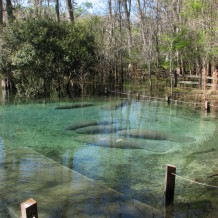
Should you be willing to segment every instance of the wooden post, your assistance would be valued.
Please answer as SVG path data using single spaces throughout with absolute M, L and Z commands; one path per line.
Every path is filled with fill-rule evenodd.
M 168 96 L 166 96 L 165 99 L 168 105 L 170 102 L 170 97 Z
M 165 188 L 164 192 L 165 198 L 165 205 L 168 205 L 173 202 L 174 197 L 175 183 L 175 175 L 172 174 L 176 174 L 176 167 L 172 165 L 168 164 L 167 164 L 166 168 L 165 181 Z
M 140 93 L 136 93 L 136 100 L 139 101 L 140 99 Z
M 210 112 L 210 102 L 206 101 L 205 102 L 205 111 Z
M 107 87 L 105 87 L 104 92 L 107 97 L 108 95 L 108 91 Z
M 31 198 L 26 201 L 22 203 L 21 203 L 20 207 L 21 205 L 21 218 L 38 218 L 38 214 L 37 205 L 36 201 L 33 199 Z

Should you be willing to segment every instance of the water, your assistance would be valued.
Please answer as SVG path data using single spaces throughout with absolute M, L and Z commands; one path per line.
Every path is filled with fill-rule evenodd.
M 47 157 L 64 166 L 105 185 L 123 194 L 126 199 L 135 199 L 163 211 L 164 206 L 163 195 L 165 175 L 165 169 L 167 162 L 176 166 L 178 175 L 203 183 L 218 186 L 218 159 L 218 120 L 198 111 L 190 110 L 182 106 L 168 105 L 164 102 L 155 100 L 142 100 L 138 102 L 134 100 L 111 97 L 107 98 L 76 99 L 72 101 L 54 102 L 47 103 L 43 102 L 7 104 L 0 107 L 0 169 L 3 176 L 0 182 L 5 191 L 0 193 L 0 213 L 5 214 L 4 205 L 15 205 L 27 196 L 40 199 L 44 197 L 45 193 L 40 193 L 41 187 L 37 181 L 37 174 L 46 164 L 40 164 L 44 157 Z M 218 217 L 218 189 L 199 186 L 176 178 L 176 184 L 174 206 L 170 211 L 176 217 Z M 94 126 L 89 126 L 82 129 L 66 130 L 67 127 L 91 122 L 106 122 L 108 125 Z M 23 183 L 27 185 L 30 174 L 36 177 L 36 182 L 30 180 L 33 191 L 30 187 L 24 196 L 22 189 L 15 189 Z M 94 105 L 88 107 L 59 110 L 54 108 L 59 107 L 85 103 Z M 73 206 L 64 204 L 63 209 L 60 205 L 59 214 L 55 217 L 69 217 L 62 211 Z M 25 160 L 21 158 L 23 151 L 27 156 L 28 152 L 24 152 L 26 146 L 32 155 Z M 31 151 L 42 153 L 38 161 L 33 160 L 37 155 Z M 141 134 L 138 138 L 129 137 L 132 133 Z M 147 130 L 146 138 L 142 137 L 142 129 Z M 54 185 L 50 180 L 47 184 L 40 184 L 45 186 Z M 56 180 L 55 185 L 64 186 L 63 181 L 59 184 Z M 34 192 L 37 188 L 38 193 Z M 101 199 L 106 202 L 109 200 Z

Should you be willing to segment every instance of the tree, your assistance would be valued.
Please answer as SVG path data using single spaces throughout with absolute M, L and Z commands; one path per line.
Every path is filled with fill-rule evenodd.
M 69 21 L 73 24 L 71 25 L 74 25 L 74 11 L 73 6 L 71 0 L 66 0 L 66 4 L 68 17 Z
M 9 22 L 10 21 L 14 20 L 13 10 L 13 6 L 12 5 L 11 0 L 6 0 L 6 9 Z
M 2 33 L 3 30 L 3 0 L 0 0 L 0 27 Z
M 60 21 L 60 17 L 59 6 L 59 0 L 56 0 L 55 6 L 56 16 L 57 21 Z
M 132 44 L 132 40 L 131 25 L 130 19 L 131 7 L 131 0 L 122 0 L 122 2 L 124 10 L 126 21 L 127 28 L 128 44 L 128 51 L 130 58 L 131 56 Z M 120 8 L 120 12 L 121 14 L 121 10 Z M 119 7 L 121 7 L 120 5 Z
M 73 26 L 65 22 L 58 22 L 41 18 L 36 19 L 28 19 L 14 22 L 5 29 L 5 33 L 2 39 L 2 45 L 1 43 L 2 52 L 0 55 L 0 73 L 5 76 L 10 76 L 10 80 L 15 84 L 17 90 L 20 95 L 31 96 L 41 94 L 50 95 L 53 89 L 61 90 L 65 88 L 65 84 L 72 80 L 74 85 L 74 89 L 81 90 L 81 78 L 88 78 L 93 72 L 95 63 L 94 40 L 93 36 L 87 30 L 87 24 L 77 24 Z

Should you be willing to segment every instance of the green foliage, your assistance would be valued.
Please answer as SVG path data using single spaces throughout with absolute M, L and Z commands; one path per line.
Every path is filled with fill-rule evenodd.
M 184 29 L 178 33 L 174 33 L 170 35 L 168 34 L 164 34 L 162 35 L 162 39 L 163 43 L 161 47 L 162 51 L 181 51 L 189 47 L 191 43 L 191 40 L 188 34 L 186 29 Z
M 79 24 L 73 26 L 65 22 L 57 22 L 53 19 L 48 20 L 40 18 L 38 19 L 29 19 L 15 22 L 8 27 L 2 39 L 2 52 L 0 55 L 0 70 L 2 77 L 7 76 L 10 71 L 10 80 L 13 81 L 16 87 L 21 94 L 26 94 L 27 90 L 31 90 L 32 95 L 39 93 L 49 94 L 53 88 L 60 88 L 61 84 L 63 89 L 65 82 L 71 80 L 76 84 L 78 81 L 78 74 L 81 78 L 81 73 L 88 75 L 92 74 L 92 69 L 95 63 L 94 40 L 93 36 L 89 34 L 87 27 L 89 25 Z
M 183 14 L 184 14 L 185 17 L 192 17 L 190 18 L 196 17 L 201 13 L 202 9 L 204 6 L 203 1 L 201 0 L 185 0 L 184 3 L 186 6 Z

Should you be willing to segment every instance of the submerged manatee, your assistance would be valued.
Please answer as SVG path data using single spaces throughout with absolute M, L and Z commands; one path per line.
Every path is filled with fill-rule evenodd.
M 130 149 L 142 149 L 153 152 L 157 152 L 161 153 L 166 152 L 172 148 L 174 144 L 167 142 L 162 142 L 156 143 L 158 142 L 147 141 L 142 139 L 138 139 L 128 138 L 130 139 L 122 138 L 117 138 L 117 134 L 113 134 L 110 136 L 103 134 L 104 135 L 98 134 L 96 135 L 84 135 L 75 137 L 75 140 L 84 143 L 91 145 L 99 146 L 102 147 L 111 148 Z
M 92 120 L 90 121 L 85 121 L 77 123 L 75 123 L 66 127 L 65 130 L 76 130 L 81 128 L 90 126 L 103 125 L 110 125 L 114 123 L 115 122 L 108 121 L 104 120 L 106 121 L 100 121 Z
M 63 106 L 56 107 L 55 109 L 63 110 L 64 109 L 71 109 L 80 108 L 94 106 L 94 104 L 82 104 L 78 103 L 80 104 L 75 104 L 71 105 Z
M 165 134 L 164 133 L 152 130 L 138 129 L 130 129 L 128 130 L 124 130 L 119 132 L 119 135 L 129 137 L 127 136 L 134 138 L 148 139 L 157 140 L 168 140 L 168 136 Z
M 167 133 L 154 130 L 142 129 L 130 129 L 128 130 L 124 130 L 119 132 L 119 135 L 127 137 L 138 138 L 142 139 L 159 140 L 166 140 L 175 142 L 186 143 L 191 143 L 195 141 L 195 139 L 191 137 L 183 136 L 176 136 L 170 135 Z
M 75 132 L 81 134 L 106 134 L 115 133 L 121 130 L 123 130 L 123 128 L 121 128 L 116 125 L 95 125 L 93 126 L 89 126 L 82 128 L 77 129 Z

